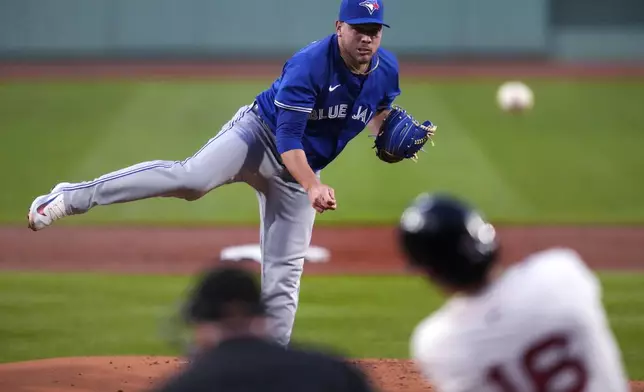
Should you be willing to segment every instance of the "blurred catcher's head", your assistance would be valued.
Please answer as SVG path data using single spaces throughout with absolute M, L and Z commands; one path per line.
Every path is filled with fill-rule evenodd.
M 486 282 L 491 265 L 496 261 L 498 250 L 496 233 L 492 225 L 484 220 L 481 214 L 462 201 L 445 194 L 433 194 L 423 193 L 416 198 L 405 210 L 401 218 L 398 230 L 399 234 L 399 242 L 410 264 L 422 271 L 438 283 L 451 289 L 462 290 L 478 287 Z
M 252 273 L 242 269 L 228 266 L 215 268 L 205 272 L 200 278 L 190 294 L 183 310 L 184 320 L 189 324 L 194 324 L 216 322 L 224 322 L 231 320 L 264 316 L 265 309 L 261 297 L 261 291 L 260 286 Z
M 254 275 L 250 272 L 240 268 L 229 266 L 220 266 L 205 271 L 197 277 L 195 284 L 191 288 L 187 296 L 181 303 L 179 310 L 164 324 L 162 333 L 169 342 L 190 355 L 194 355 L 205 348 L 214 346 L 227 339 L 243 336 L 265 336 L 265 307 L 261 297 L 261 287 Z

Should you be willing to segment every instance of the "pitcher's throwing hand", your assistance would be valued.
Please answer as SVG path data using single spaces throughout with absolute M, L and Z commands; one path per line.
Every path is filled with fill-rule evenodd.
M 334 189 L 324 184 L 318 184 L 311 187 L 308 192 L 309 198 L 313 207 L 317 212 L 322 213 L 327 210 L 335 210 L 337 207 L 337 202 L 335 196 Z

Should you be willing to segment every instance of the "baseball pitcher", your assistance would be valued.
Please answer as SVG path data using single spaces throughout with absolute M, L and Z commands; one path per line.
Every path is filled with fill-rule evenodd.
M 531 255 L 521 262 L 501 272 L 493 266 L 497 258 L 498 246 L 494 228 L 476 212 L 461 202 L 450 197 L 425 195 L 413 203 L 403 214 L 400 225 L 401 241 L 410 262 L 450 297 L 440 309 L 421 322 L 413 332 L 410 345 L 411 355 L 422 373 L 440 392 L 520 392 L 627 392 L 629 387 L 619 348 L 610 329 L 601 300 L 601 285 L 576 252 L 565 248 L 548 249 Z
M 212 190 L 226 184 L 244 182 L 256 190 L 260 206 L 260 241 L 262 257 L 262 294 L 266 302 L 270 329 L 278 342 L 285 345 L 289 342 L 296 312 L 304 257 L 310 243 L 315 215 L 338 207 L 334 189 L 320 180 L 320 172 L 337 157 L 351 140 L 368 126 L 376 136 L 374 147 L 378 159 L 390 163 L 416 158 L 418 152 L 434 133 L 436 128 L 430 121 L 420 123 L 392 101 L 400 94 L 398 64 L 394 55 L 380 47 L 384 24 L 384 6 L 382 0 L 342 0 L 334 33 L 310 44 L 298 51 L 284 64 L 281 74 L 267 89 L 256 96 L 253 102 L 240 108 L 223 128 L 193 155 L 182 161 L 159 160 L 140 163 L 84 182 L 58 184 L 49 193 L 35 198 L 28 213 L 29 228 L 39 230 L 66 216 L 86 213 L 93 207 L 157 197 L 173 197 L 188 200 L 197 200 Z

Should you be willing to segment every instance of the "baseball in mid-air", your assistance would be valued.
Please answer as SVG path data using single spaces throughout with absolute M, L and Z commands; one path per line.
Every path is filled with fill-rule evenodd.
M 507 81 L 501 85 L 497 91 L 497 103 L 502 110 L 508 112 L 522 112 L 531 109 L 534 105 L 534 95 L 532 90 L 525 83 L 518 81 Z

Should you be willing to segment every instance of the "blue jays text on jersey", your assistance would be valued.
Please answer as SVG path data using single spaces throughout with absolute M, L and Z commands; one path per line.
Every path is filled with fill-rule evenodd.
M 276 136 L 279 153 L 301 146 L 313 171 L 321 170 L 334 160 L 352 139 L 360 133 L 379 110 L 390 108 L 395 98 L 400 94 L 398 62 L 393 54 L 381 48 L 377 52 L 373 57 L 370 69 L 375 69 L 366 75 L 357 75 L 352 73 L 341 58 L 336 34 L 331 34 L 323 39 L 313 42 L 296 53 L 285 63 L 281 74 L 268 89 L 260 93 L 256 98 L 260 115 Z M 281 115 L 280 110 L 305 115 L 306 125 L 297 146 L 284 142 L 280 143 L 281 134 L 278 119 Z

